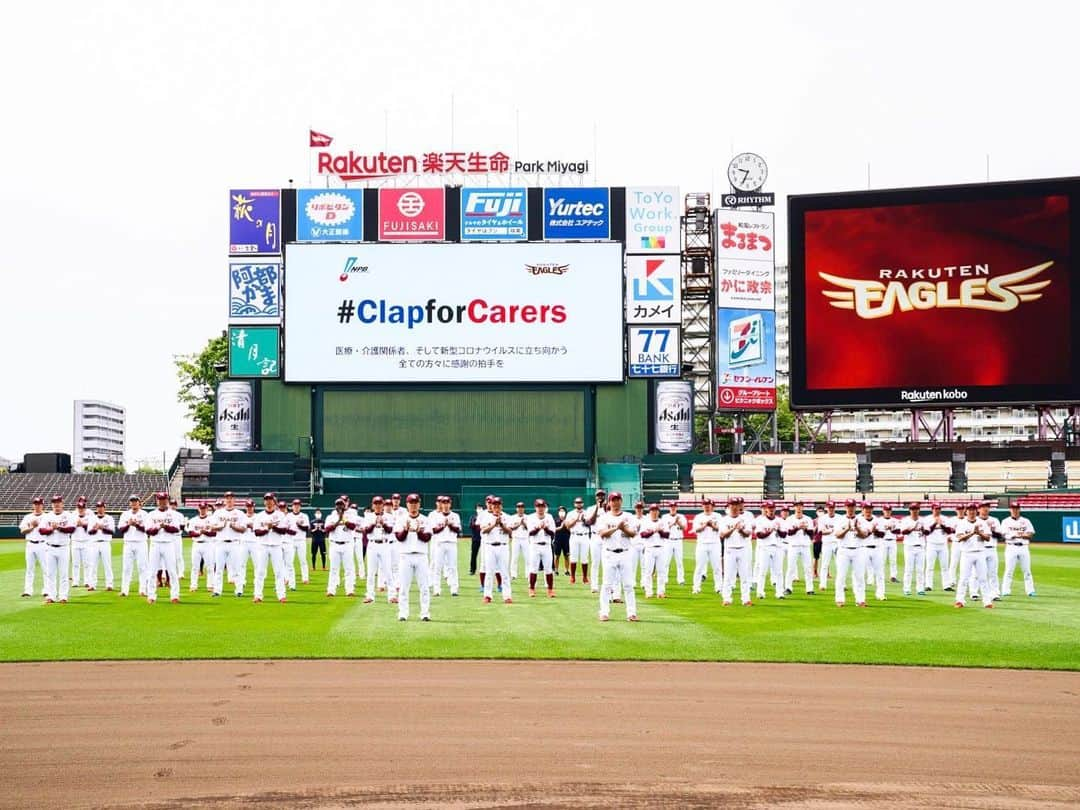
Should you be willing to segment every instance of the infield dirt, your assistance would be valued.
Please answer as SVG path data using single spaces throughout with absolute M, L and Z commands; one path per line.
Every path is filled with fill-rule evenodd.
M 1080 806 L 1080 673 L 880 667 L 665 663 L 382 661 L 194 661 L 159 663 L 49 663 L 0 665 L 0 807 L 273 807 L 292 808 L 397 807 L 499 808 L 571 807 L 911 807 L 1020 808 Z

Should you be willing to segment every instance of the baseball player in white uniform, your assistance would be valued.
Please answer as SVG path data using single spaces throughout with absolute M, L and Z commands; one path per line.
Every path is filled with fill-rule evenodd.
M 634 582 L 643 584 L 640 574 L 645 551 L 645 542 L 640 535 L 641 522 L 645 517 L 645 502 L 638 500 L 634 505 L 634 511 L 632 517 L 632 525 L 636 532 L 631 543 L 631 555 L 630 564 Z
M 820 537 L 821 547 L 820 557 L 817 561 L 818 580 L 819 590 L 826 591 L 828 584 L 830 565 L 839 545 L 838 539 L 835 533 L 835 524 L 838 518 L 835 511 L 836 505 L 834 501 L 829 500 L 824 503 L 824 512 L 818 509 L 815 520 L 817 536 Z
M 516 580 L 519 566 L 528 572 L 529 536 L 528 528 L 526 524 L 526 506 L 524 502 L 520 501 L 515 504 L 515 514 L 508 516 L 507 522 L 511 529 L 510 562 L 510 578 Z
M 120 596 L 128 596 L 133 569 L 137 567 L 138 579 L 138 591 L 140 596 L 146 596 L 147 590 L 152 584 L 153 575 L 149 571 L 149 559 L 146 530 L 147 514 L 142 508 L 140 495 L 132 495 L 129 499 L 129 509 L 122 513 L 117 524 L 117 528 L 123 539 L 121 582 Z
M 284 559 L 282 551 L 283 539 L 287 538 L 291 541 L 290 527 L 277 506 L 276 494 L 269 492 L 264 495 L 264 511 L 255 514 L 252 520 L 252 532 L 256 539 L 254 566 L 253 603 L 261 603 L 263 599 L 265 580 L 269 563 L 273 569 L 275 593 L 279 602 L 285 603 L 287 599 Z
M 529 583 L 529 597 L 536 597 L 536 585 L 540 568 L 543 565 L 547 587 L 547 596 L 554 599 L 554 560 L 552 552 L 552 543 L 554 539 L 556 526 L 553 516 L 548 513 L 548 506 L 545 500 L 537 498 L 534 502 L 535 511 L 526 517 L 526 525 L 530 543 L 528 563 Z
M 835 588 L 835 599 L 837 606 L 843 607 L 846 601 L 846 584 L 848 571 L 851 571 L 852 588 L 858 607 L 866 607 L 865 594 L 865 552 L 863 541 L 871 529 L 872 522 L 863 520 L 855 514 L 855 500 L 848 499 L 845 503 L 845 515 L 838 516 L 834 522 L 834 535 L 838 540 L 837 557 L 837 580 Z
M 302 502 L 298 499 L 293 499 L 291 506 L 291 516 L 293 531 L 291 541 L 295 555 L 299 558 L 301 584 L 309 584 L 308 545 L 308 533 L 310 529 L 310 521 L 307 515 L 301 510 Z M 295 571 L 292 576 L 295 584 Z
M 668 533 L 664 527 L 664 521 L 661 517 L 659 504 L 654 503 L 649 505 L 648 515 L 640 521 L 639 536 L 645 544 L 641 580 L 645 598 L 650 599 L 653 594 L 653 582 L 655 574 L 655 592 L 658 598 L 666 598 L 666 587 L 667 573 L 670 567 L 671 548 L 668 541 Z
M 956 539 L 955 530 L 950 532 L 951 541 L 950 545 L 949 566 L 949 585 L 942 589 L 946 591 L 951 591 L 956 586 L 958 575 L 958 570 L 962 557 L 963 551 L 961 542 Z M 945 519 L 949 520 L 950 526 L 954 529 L 958 521 L 965 518 L 966 507 L 958 507 L 954 517 Z
M 246 523 L 243 510 L 236 507 L 234 494 L 226 491 L 222 505 L 215 509 L 210 521 L 211 531 L 216 533 L 213 593 L 217 596 L 222 595 L 227 570 L 229 581 L 237 587 L 236 596 L 241 594 L 242 583 L 238 583 L 237 573 L 243 568 L 241 564 L 245 555 L 243 544 Z
M 926 558 L 925 589 L 928 593 L 933 590 L 935 564 L 939 568 L 942 587 L 945 592 L 953 589 L 953 581 L 950 577 L 948 543 L 949 536 L 954 533 L 953 522 L 942 513 L 940 504 L 934 501 L 931 505 L 931 514 L 922 519 L 923 534 L 926 540 Z
M 878 524 L 883 534 L 885 562 L 889 570 L 890 583 L 898 583 L 898 531 L 899 519 L 893 515 L 893 509 L 891 504 L 886 503 L 881 506 L 882 514 Z
M 1000 586 L 998 568 L 997 544 L 999 539 L 1003 539 L 1000 522 L 996 517 L 990 515 L 991 502 L 983 501 L 979 505 L 977 512 L 979 519 L 986 524 L 989 534 L 983 541 L 983 546 L 987 572 L 987 583 L 990 588 L 993 601 L 1000 601 Z M 975 598 L 977 592 L 972 591 L 972 597 Z
M 397 592 L 400 585 L 399 576 L 400 554 L 400 544 L 395 542 L 390 544 L 391 564 L 391 581 L 385 584 L 388 590 L 393 596 L 393 601 L 397 604 Z M 401 505 L 401 494 L 393 493 L 390 498 L 390 513 L 394 521 L 392 525 L 394 525 L 407 514 L 407 509 Z
M 611 493 L 609 501 L 610 506 L 607 512 L 602 512 L 597 522 L 597 532 L 603 545 L 603 581 L 599 601 L 599 620 L 609 621 L 611 597 L 620 587 L 626 603 L 627 621 L 637 622 L 635 586 L 630 559 L 633 538 L 638 533 L 628 515 L 622 512 L 622 495 L 617 491 Z
M 743 506 L 741 498 L 734 497 L 729 500 L 725 516 L 721 516 L 719 535 L 724 544 L 724 558 L 723 565 L 724 573 L 722 593 L 723 605 L 730 606 L 736 575 L 740 579 L 741 603 L 748 607 L 752 605 L 751 596 L 752 579 L 751 574 L 751 542 L 753 534 L 753 516 L 746 517 L 742 513 Z
M 430 621 L 430 606 L 431 592 L 429 562 L 426 548 L 432 537 L 429 519 L 420 512 L 420 499 L 418 494 L 410 493 L 406 498 L 406 514 L 396 520 L 394 532 L 399 548 L 399 596 L 398 621 L 407 621 L 410 613 L 410 593 L 413 580 L 418 584 L 421 621 Z
M 687 518 L 678 512 L 678 503 L 672 500 L 669 504 L 669 513 L 662 518 L 663 526 L 665 532 L 670 553 L 668 564 L 664 566 L 662 573 L 666 583 L 670 573 L 670 559 L 674 560 L 676 567 L 676 584 L 685 585 L 684 554 L 684 547 L 683 540 L 688 528 Z
M 198 503 L 198 513 L 187 524 L 188 533 L 191 540 L 191 573 L 189 587 L 189 592 L 197 592 L 200 568 L 205 569 L 207 587 L 208 591 L 212 591 L 214 561 L 213 536 L 208 536 L 204 533 L 210 528 L 209 505 L 205 500 Z
M 569 552 L 570 570 L 570 584 L 576 584 L 578 564 L 582 567 L 583 582 L 588 583 L 588 571 L 590 547 L 590 528 L 584 521 L 585 514 L 583 498 L 574 498 L 573 507 L 567 514 L 564 520 L 564 526 L 570 531 L 570 548 Z
M 783 527 L 788 542 L 786 565 L 785 594 L 791 594 L 800 562 L 802 567 L 802 576 L 805 582 L 805 591 L 807 595 L 814 595 L 814 579 L 811 547 L 814 521 L 805 514 L 803 502 L 796 500 L 793 504 L 794 513 L 785 520 Z
M 146 522 L 146 533 L 149 539 L 149 578 L 146 595 L 148 603 L 154 604 L 158 595 L 154 576 L 157 571 L 167 572 L 171 603 L 179 603 L 180 588 L 176 556 L 176 535 L 181 532 L 169 507 L 167 493 L 161 492 L 156 494 L 157 507 L 148 514 Z
M 292 513 L 283 499 L 276 503 L 279 514 L 279 523 L 281 530 L 281 554 L 286 590 L 296 590 L 295 547 L 292 542 L 295 529 Z
M 441 596 L 443 579 L 449 587 L 451 596 L 456 598 L 459 594 L 458 555 L 458 543 L 461 532 L 461 520 L 459 515 L 451 510 L 451 500 L 449 496 L 441 495 L 436 497 L 436 510 L 429 514 L 429 526 L 432 532 L 432 538 L 430 542 L 432 549 L 433 566 L 431 574 L 432 596 Z
M 694 517 L 693 530 L 696 536 L 695 563 L 692 582 L 692 594 L 701 594 L 701 587 L 708 574 L 708 567 L 712 568 L 714 591 L 718 594 L 722 592 L 723 578 L 722 545 L 719 533 L 719 516 L 713 511 L 714 503 L 709 497 L 702 500 L 703 511 Z
M 179 526 L 179 531 L 175 533 L 174 538 L 178 577 L 181 579 L 185 578 L 186 572 L 186 565 L 183 550 L 183 533 L 186 528 L 187 520 L 183 514 L 179 511 L 177 499 L 170 497 L 168 501 L 171 525 Z
M 368 550 L 365 603 L 369 604 L 374 602 L 377 590 L 377 580 L 387 582 L 391 580 L 391 557 L 389 545 L 397 540 L 393 537 L 394 520 L 385 510 L 383 497 L 373 496 L 370 509 L 364 511 L 362 529 L 367 538 Z M 391 591 L 387 591 L 387 599 L 390 603 L 395 594 Z
M 362 529 L 363 522 L 360 507 L 347 496 L 342 496 L 346 504 L 345 514 L 347 523 L 352 523 L 356 528 L 351 531 L 353 542 L 353 551 L 355 558 L 356 577 L 360 580 L 366 579 L 366 564 L 365 559 L 366 551 Z
M 607 492 L 600 488 L 595 494 L 595 504 L 585 511 L 584 522 L 590 529 L 590 556 L 592 568 L 592 577 L 590 581 L 587 572 L 583 572 L 583 580 L 586 584 L 590 584 L 592 593 L 598 593 L 602 579 L 603 543 L 596 530 L 599 519 L 607 510 Z
M 987 582 L 986 565 L 983 542 L 989 535 L 989 526 L 977 516 L 977 504 L 969 503 L 964 510 L 964 516 L 956 521 L 954 542 L 959 544 L 961 554 L 954 607 L 965 608 L 966 600 L 965 596 L 973 575 L 985 608 L 993 608 L 992 592 Z
M 1010 501 L 1010 515 L 1001 521 L 1001 530 L 1005 544 L 1005 567 L 1001 587 L 1001 595 L 1007 597 L 1011 595 L 1012 583 L 1017 565 L 1021 569 L 1025 591 L 1029 597 L 1036 597 L 1035 585 L 1032 575 L 1029 542 L 1035 535 L 1035 530 L 1030 520 L 1020 514 L 1021 505 L 1019 501 Z
M 862 504 L 862 513 L 857 520 L 860 535 L 863 539 L 863 546 L 868 581 L 872 579 L 875 589 L 875 598 L 879 601 L 886 600 L 885 575 L 885 555 L 884 540 L 885 534 L 880 517 L 875 517 L 873 513 L 873 503 L 865 500 Z
M 24 587 L 21 597 L 31 597 L 33 593 L 33 586 L 36 568 L 40 567 L 44 581 L 45 563 L 45 542 L 40 530 L 44 513 L 44 501 L 40 496 L 32 499 L 32 511 L 23 517 L 20 523 L 20 531 L 25 539 L 25 566 Z
M 56 602 L 67 603 L 70 586 L 70 541 L 75 529 L 75 522 L 71 513 L 64 511 L 62 497 L 56 494 L 52 499 L 52 511 L 43 513 L 38 528 L 39 534 L 43 537 L 45 548 L 45 573 L 43 589 L 44 601 L 48 604 Z
M 235 571 L 236 597 L 242 597 L 247 583 L 249 561 L 254 566 L 256 560 L 259 553 L 260 539 L 254 532 L 255 519 L 256 515 L 254 501 L 248 498 L 244 503 L 244 511 L 238 520 L 234 520 L 233 525 L 236 532 L 239 536 L 239 543 L 236 547 L 238 551 L 238 564 Z M 230 572 L 234 566 L 230 561 Z
M 353 596 L 355 592 L 355 564 L 353 532 L 357 525 L 351 523 L 345 499 L 338 497 L 335 502 L 335 507 L 327 517 L 324 523 L 329 544 L 330 560 L 330 568 L 327 589 L 327 597 L 335 597 L 343 571 L 346 596 Z M 388 599 L 392 602 L 396 600 L 396 592 L 391 586 L 388 590 Z M 392 525 L 389 520 L 384 524 L 389 532 Z
M 511 523 L 508 516 L 503 514 L 501 497 L 492 497 L 489 511 L 478 518 L 483 543 L 484 563 L 484 603 L 491 603 L 496 579 L 501 579 L 503 601 L 507 604 L 512 603 L 512 592 L 509 574 L 509 543 L 511 539 Z
M 897 527 L 898 534 L 903 538 L 904 556 L 904 573 L 902 586 L 904 595 L 911 595 L 913 576 L 917 595 L 921 596 L 925 595 L 925 568 L 926 537 L 923 521 L 920 516 L 921 504 L 914 502 L 909 505 L 909 514 L 900 520 Z
M 95 505 L 95 511 L 91 522 L 89 531 L 92 543 L 91 548 L 89 583 L 87 587 L 87 591 L 93 591 L 97 588 L 99 560 L 104 571 L 106 591 L 113 591 L 114 579 L 112 561 L 112 539 L 115 532 L 115 523 L 112 517 L 106 514 L 106 505 L 104 501 L 98 501 Z
M 757 553 L 756 558 L 758 563 L 756 575 L 757 599 L 765 598 L 766 574 L 771 578 L 776 599 L 785 599 L 784 590 L 785 586 L 782 573 L 782 559 L 781 534 L 784 530 L 782 522 L 775 514 L 775 503 L 769 499 L 762 503 L 762 513 L 754 519 L 753 529 L 757 542 Z
M 87 509 L 87 499 L 81 495 L 76 502 L 76 509 L 73 515 L 75 523 L 75 530 L 71 536 L 71 584 L 77 587 L 81 584 L 88 587 L 90 583 L 90 564 L 93 546 L 89 531 L 93 516 Z

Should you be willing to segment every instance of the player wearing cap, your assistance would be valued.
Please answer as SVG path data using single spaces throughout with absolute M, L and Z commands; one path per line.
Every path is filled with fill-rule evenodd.
M 884 558 L 889 570 L 890 581 L 894 583 L 898 582 L 898 531 L 899 519 L 893 515 L 893 509 L 891 504 L 882 504 L 882 515 L 878 521 L 878 527 L 883 534 L 884 546 Z
M 855 501 L 849 498 L 845 503 L 845 514 L 837 517 L 834 523 L 834 535 L 838 540 L 837 557 L 837 579 L 835 587 L 835 600 L 837 605 L 842 607 L 846 601 L 847 573 L 851 572 L 852 588 L 858 607 L 866 607 L 865 588 L 866 551 L 863 546 L 864 540 L 869 533 L 872 522 L 865 521 L 855 514 Z
M 1001 587 L 1001 595 L 1006 597 L 1011 595 L 1012 582 L 1016 568 L 1019 564 L 1023 578 L 1025 591 L 1029 597 L 1035 597 L 1036 593 L 1031 568 L 1029 541 L 1035 537 L 1035 530 L 1030 520 L 1020 514 L 1021 505 L 1019 501 L 1010 501 L 1010 515 L 1001 521 L 1001 531 L 1005 544 L 1005 567 Z
M 278 508 L 275 492 L 268 492 L 263 496 L 264 510 L 255 514 L 252 519 L 251 530 L 256 540 L 254 552 L 254 570 L 253 603 L 263 602 L 265 580 L 269 563 L 273 570 L 276 597 L 280 603 L 286 602 L 286 584 L 282 546 L 283 538 L 291 537 L 289 524 Z
M 702 502 L 703 511 L 694 517 L 693 530 L 696 536 L 695 553 L 695 565 L 692 581 L 692 594 L 701 594 L 701 586 L 707 577 L 709 567 L 712 567 L 714 589 L 717 594 L 722 592 L 723 578 L 722 546 L 719 531 L 719 516 L 714 511 L 714 504 L 711 498 L 705 498 Z
M 33 593 L 33 586 L 36 568 L 40 567 L 44 582 L 45 564 L 46 557 L 44 537 L 40 532 L 44 511 L 44 501 L 40 496 L 32 499 L 32 511 L 24 516 L 20 523 L 20 531 L 26 540 L 25 551 L 25 566 L 24 585 L 22 597 L 31 597 Z
M 115 523 L 112 517 L 106 513 L 106 505 L 104 501 L 98 501 L 95 505 L 95 512 L 91 521 L 89 531 L 92 540 L 90 562 L 90 571 L 87 589 L 91 591 L 96 590 L 98 577 L 98 561 L 100 561 L 104 570 L 106 591 L 113 591 L 114 579 L 112 561 L 112 539 L 115 532 Z
M 873 514 L 873 503 L 869 501 L 862 501 L 862 513 L 856 521 L 860 536 L 863 540 L 866 582 L 872 580 L 875 588 L 875 599 L 883 602 L 886 598 L 884 566 L 885 560 L 884 537 L 884 531 L 881 526 L 880 519 Z
M 645 545 L 641 571 L 641 581 L 645 597 L 650 599 L 653 594 L 653 582 L 655 573 L 655 592 L 658 598 L 666 598 L 666 588 L 667 572 L 670 567 L 670 559 L 671 551 L 663 521 L 661 517 L 659 504 L 654 503 L 649 505 L 648 515 L 642 518 L 639 525 L 639 535 Z
M 676 567 L 676 584 L 685 585 L 684 538 L 688 528 L 688 522 L 685 516 L 678 512 L 678 505 L 676 501 L 672 501 L 668 504 L 670 512 L 661 519 L 663 528 L 666 533 L 667 542 L 669 549 L 669 562 L 663 568 L 662 573 L 665 583 L 670 575 L 670 560 L 674 559 Z
M 205 567 L 207 586 L 208 590 L 212 590 L 212 574 L 214 562 L 212 538 L 207 536 L 205 532 L 209 527 L 210 518 L 208 513 L 209 505 L 206 501 L 199 501 L 197 514 L 187 524 L 188 533 L 191 540 L 191 573 L 189 585 L 189 591 L 193 593 L 197 591 L 200 569 Z
M 292 539 L 295 528 L 292 514 L 284 498 L 280 500 L 276 501 L 276 505 L 279 515 L 281 542 L 280 542 L 282 565 L 286 590 L 296 590 L 295 550 Z
M 383 497 L 375 495 L 372 499 L 370 508 L 364 512 L 361 530 L 367 539 L 368 552 L 365 603 L 369 604 L 374 602 L 377 586 L 377 580 L 390 581 L 391 575 L 391 558 L 389 547 L 394 540 L 392 536 L 395 520 L 385 512 Z M 388 592 L 388 602 L 394 596 L 393 592 Z
M 406 499 L 406 515 L 398 518 L 394 527 L 394 533 L 400 552 L 399 584 L 400 582 L 398 617 L 399 621 L 407 621 L 410 613 L 410 593 L 412 583 L 415 579 L 419 592 L 421 621 L 430 621 L 430 600 L 431 596 L 430 575 L 426 545 L 430 542 L 432 535 L 429 519 L 420 512 L 420 496 L 411 492 Z
M 349 526 L 350 519 L 347 513 L 347 505 L 345 499 L 340 497 L 335 500 L 334 510 L 330 512 L 325 521 L 326 532 L 329 541 L 330 559 L 330 568 L 327 589 L 327 596 L 332 598 L 336 595 L 342 572 L 344 572 L 344 585 L 346 596 L 353 596 L 355 592 L 355 562 L 352 533 L 356 526 Z M 397 597 L 391 588 L 389 595 L 392 601 Z M 385 526 L 389 529 L 393 524 L 388 519 Z
M 146 533 L 149 538 L 149 566 L 150 578 L 146 594 L 148 603 L 155 604 L 157 597 L 157 590 L 153 572 L 164 571 L 170 591 L 170 602 L 179 603 L 180 589 L 176 557 L 176 548 L 175 535 L 181 531 L 170 513 L 167 494 L 159 491 L 156 495 L 157 507 L 148 513 L 146 523 Z
M 645 542 L 640 533 L 641 522 L 645 517 L 645 503 L 640 500 L 634 503 L 634 511 L 630 518 L 631 524 L 636 532 L 631 541 L 630 567 L 634 583 L 644 584 L 640 574 L 645 551 Z
M 993 608 L 992 592 L 987 583 L 986 563 L 983 542 L 989 535 L 989 526 L 977 517 L 977 503 L 971 502 L 964 508 L 962 517 L 956 521 L 954 542 L 959 544 L 961 555 L 954 607 L 963 608 L 966 603 L 965 595 L 974 575 L 975 585 L 981 594 L 984 607 Z
M 444 578 L 449 587 L 451 596 L 455 597 L 459 595 L 458 555 L 458 542 L 462 529 L 460 516 L 451 510 L 451 497 L 443 495 L 436 497 L 436 510 L 429 514 L 429 523 L 432 534 L 431 546 L 434 563 L 431 574 L 432 594 L 440 597 Z
M 244 558 L 243 541 L 246 523 L 243 510 L 237 507 L 234 494 L 230 491 L 225 493 L 221 502 L 215 504 L 215 508 L 210 521 L 210 527 L 216 536 L 215 549 L 215 560 L 212 587 L 214 595 L 218 596 L 222 594 L 227 573 L 229 581 L 235 585 L 237 581 L 237 571 L 242 568 L 241 563 Z
M 508 604 L 512 603 L 512 592 L 509 574 L 509 553 L 508 548 L 511 537 L 511 524 L 508 516 L 502 513 L 502 501 L 500 497 L 493 497 L 488 512 L 478 518 L 483 541 L 484 567 L 481 577 L 484 591 L 483 603 L 491 603 L 495 582 L 499 581 L 502 588 L 503 601 Z
M 254 526 L 256 514 L 254 500 L 246 499 L 243 503 L 244 508 L 239 518 L 233 520 L 232 525 L 238 538 L 234 546 L 236 552 L 234 561 L 230 559 L 229 568 L 235 586 L 235 597 L 242 597 L 247 584 L 249 562 L 254 563 L 258 554 L 259 539 L 254 533 Z
M 365 560 L 366 552 L 365 539 L 362 530 L 363 518 L 358 504 L 352 502 L 348 496 L 344 496 L 346 503 L 346 514 L 347 522 L 354 524 L 356 528 L 351 532 L 353 540 L 353 550 L 355 557 L 357 579 L 363 581 L 366 577 L 366 565 Z
M 805 591 L 807 595 L 813 595 L 815 581 L 812 566 L 811 542 L 814 529 L 814 521 L 805 514 L 803 502 L 798 500 L 793 503 L 794 513 L 784 520 L 783 527 L 788 544 L 786 562 L 785 594 L 791 594 L 800 562 L 802 567 L 802 575 L 805 582 Z
M 909 506 L 909 514 L 897 523 L 896 532 L 903 539 L 904 555 L 904 573 L 902 586 L 904 595 L 911 595 L 913 574 L 917 593 L 920 597 L 925 594 L 925 583 L 924 585 L 926 540 L 923 522 L 920 517 L 921 504 L 913 501 Z
M 542 563 L 545 574 L 548 598 L 554 598 L 554 560 L 552 550 L 552 544 L 556 529 L 554 518 L 547 512 L 548 506 L 544 499 L 536 499 L 534 503 L 535 511 L 526 517 L 526 526 L 530 543 L 528 563 L 529 587 L 529 597 L 535 597 L 538 574 Z
M 44 541 L 45 549 L 45 573 L 43 591 L 46 603 L 57 601 L 67 603 L 71 581 L 69 576 L 70 568 L 70 541 L 75 529 L 75 522 L 72 515 L 63 509 L 63 498 L 57 495 L 52 498 L 51 511 L 44 512 L 40 519 L 38 530 Z
M 633 574 L 630 562 L 633 539 L 637 532 L 628 514 L 622 512 L 622 494 L 616 491 L 611 493 L 609 500 L 610 507 L 607 512 L 602 512 L 596 523 L 596 533 L 603 544 L 603 580 L 599 601 L 599 620 L 607 622 L 610 616 L 610 599 L 621 588 L 626 604 L 627 621 L 638 622 Z
M 757 599 L 765 598 L 766 574 L 770 577 L 774 588 L 775 598 L 785 599 L 782 570 L 781 543 L 781 532 L 785 531 L 782 521 L 775 515 L 775 503 L 769 499 L 762 503 L 762 513 L 754 519 L 753 530 L 757 543 L 757 568 L 755 578 L 757 589 Z
M 943 589 L 947 591 L 952 590 L 955 586 L 957 582 L 959 566 L 962 558 L 962 543 L 958 541 L 955 535 L 955 527 L 960 520 L 965 518 L 966 512 L 966 504 L 956 507 L 955 514 L 952 518 L 946 518 L 954 530 L 950 534 L 951 539 L 949 561 L 949 579 L 950 585 Z
M 170 497 L 168 501 L 170 520 L 171 525 L 179 526 L 179 531 L 175 533 L 174 538 L 178 577 L 181 579 L 185 578 L 186 572 L 186 565 L 183 550 L 183 532 L 186 528 L 187 524 L 187 520 L 183 514 L 179 511 L 177 499 Z
M 740 580 L 741 601 L 744 606 L 751 606 L 751 587 L 753 583 L 751 575 L 751 542 L 753 534 L 753 515 L 747 516 L 742 513 L 743 502 L 741 497 L 730 497 L 728 503 L 725 515 L 721 516 L 719 535 L 724 545 L 722 600 L 724 606 L 730 606 L 736 575 Z
M 311 525 L 308 516 L 301 510 L 302 502 L 298 499 L 293 499 L 291 506 L 292 535 L 290 541 L 293 546 L 294 554 L 299 559 L 301 584 L 309 584 L 308 548 L 307 537 Z M 295 581 L 295 572 L 292 573 L 294 583 Z
M 955 533 L 952 521 L 942 514 L 941 505 L 934 501 L 931 505 L 931 514 L 922 519 L 922 531 L 926 541 L 926 557 L 925 590 L 929 592 L 933 589 L 935 563 L 939 567 L 942 587 L 946 591 L 952 590 L 953 584 L 949 571 L 947 543 L 949 535 Z
M 528 573 L 529 534 L 526 522 L 526 505 L 522 500 L 515 503 L 515 514 L 508 516 L 507 521 L 511 529 L 510 560 L 510 573 L 511 579 L 516 579 L 520 561 L 520 566 Z
M 400 544 L 395 542 L 390 544 L 391 564 L 391 580 L 383 584 L 396 600 L 400 582 L 399 576 L 400 562 Z M 407 514 L 407 508 L 401 505 L 401 495 L 393 492 L 389 500 L 388 510 L 393 520 L 392 526 Z
M 1000 521 L 990 514 L 991 501 L 983 501 L 978 504 L 977 516 L 986 526 L 987 534 L 983 539 L 983 547 L 987 573 L 987 583 L 990 588 L 992 599 L 997 602 L 1000 597 L 1000 586 L 998 568 L 997 541 L 1003 538 Z M 976 597 L 977 593 L 972 591 L 972 598 Z
M 132 495 L 129 499 L 129 509 L 122 513 L 117 524 L 117 528 L 123 538 L 121 581 L 120 595 L 127 597 L 134 567 L 138 568 L 138 593 L 144 597 L 153 583 L 149 567 L 146 529 L 147 523 L 147 514 L 142 508 L 140 495 Z
M 583 572 L 583 581 L 591 586 L 592 593 L 599 593 L 602 573 L 601 569 L 603 556 L 603 543 L 597 531 L 599 520 L 608 510 L 606 490 L 600 489 L 595 492 L 595 504 L 585 510 L 583 521 L 590 531 L 590 560 L 592 568 L 592 574 L 591 581 L 586 572 Z
M 92 546 L 92 540 L 89 531 L 92 515 L 87 509 L 87 501 L 85 497 L 79 496 L 76 502 L 76 509 L 72 516 L 75 522 L 75 530 L 71 536 L 71 584 L 77 587 L 80 585 L 89 586 L 90 574 L 90 557 Z
M 830 565 L 838 549 L 838 540 L 835 533 L 835 524 L 839 517 L 835 512 L 836 506 L 835 501 L 829 500 L 824 503 L 824 514 L 821 510 L 817 511 L 815 521 L 816 537 L 815 546 L 815 561 L 819 590 L 826 591 L 828 584 Z
M 590 527 L 584 522 L 585 514 L 583 498 L 577 497 L 573 503 L 573 508 L 568 512 L 564 521 L 564 525 L 570 532 L 569 560 L 570 564 L 570 583 L 575 584 L 577 580 L 577 567 L 581 564 L 583 581 L 588 584 L 588 573 L 590 546 Z

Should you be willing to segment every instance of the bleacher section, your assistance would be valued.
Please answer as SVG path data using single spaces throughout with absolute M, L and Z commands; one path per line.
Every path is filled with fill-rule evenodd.
M 837 498 L 858 497 L 858 467 L 856 454 L 808 454 L 786 455 L 780 457 L 785 500 L 821 500 L 827 497 Z
M 764 491 L 765 465 L 760 463 L 744 463 L 740 464 L 694 464 L 691 473 L 693 484 L 693 492 L 687 494 L 692 498 L 701 498 L 706 496 L 726 499 L 730 495 L 741 495 L 747 498 L 762 498 Z
M 950 461 L 930 462 L 912 462 L 876 462 L 872 464 L 873 493 L 875 497 L 887 495 L 896 496 L 903 500 L 912 500 L 921 499 L 928 494 L 935 496 L 949 493 L 949 488 L 952 465 Z
M 126 508 L 128 498 L 134 493 L 145 497 L 165 488 L 164 476 L 159 474 L 105 474 L 13 473 L 0 476 L 0 510 L 29 510 L 32 497 L 41 496 L 48 502 L 55 494 L 64 497 L 66 507 L 72 508 L 77 497 L 83 495 L 92 503 L 103 499 L 111 510 L 119 507 Z
M 996 492 L 1046 489 L 1049 485 L 1050 467 L 1049 461 L 968 461 L 966 465 L 966 473 L 969 490 L 988 492 Z
M 1066 464 L 1066 486 L 1070 489 L 1080 489 L 1080 461 L 1068 461 Z

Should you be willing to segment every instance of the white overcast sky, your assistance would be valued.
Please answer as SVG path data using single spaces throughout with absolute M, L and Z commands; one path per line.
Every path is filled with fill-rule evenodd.
M 583 0 L 532 2 L 197 2 L 22 2 L 6 7 L 0 61 L 4 117 L 0 130 L 0 302 L 4 331 L 0 369 L 8 391 L 0 400 L 0 456 L 19 460 L 24 452 L 72 449 L 72 400 L 105 398 L 128 408 L 128 459 L 172 457 L 188 429 L 178 404 L 172 355 L 195 351 L 226 325 L 227 188 L 306 184 L 308 126 L 335 136 L 335 145 L 369 153 L 388 145 L 397 153 L 449 149 L 452 96 L 455 147 L 516 153 L 519 115 L 521 156 L 592 158 L 596 128 L 598 184 L 678 184 L 682 191 L 720 191 L 731 150 L 760 152 L 770 164 L 769 190 L 785 194 L 866 188 L 881 187 L 983 181 L 988 153 L 993 180 L 1080 174 L 1077 33 L 1080 5 L 1063 0 L 1014 2 L 620 2 Z

